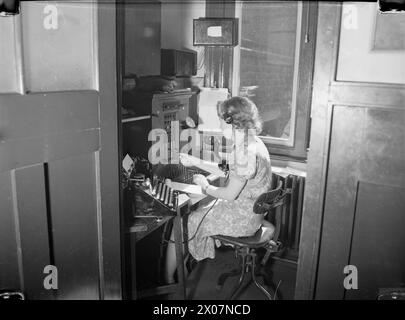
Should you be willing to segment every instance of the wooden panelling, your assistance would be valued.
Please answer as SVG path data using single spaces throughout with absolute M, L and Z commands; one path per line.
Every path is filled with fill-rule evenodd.
M 359 180 L 398 186 L 405 186 L 405 129 L 403 125 L 405 118 L 405 110 L 357 107 L 335 106 L 333 111 L 328 176 L 325 203 L 317 285 L 316 298 L 325 299 L 340 299 L 344 298 L 343 277 L 343 267 L 347 265 L 351 245 L 358 245 L 354 242 L 361 234 L 353 233 L 354 238 L 352 243 L 352 232 L 356 209 L 356 198 Z M 367 205 L 370 210 L 368 217 L 371 223 L 379 223 L 379 213 L 375 212 L 376 216 L 372 215 L 373 204 Z M 394 229 L 381 228 L 386 232 L 390 232 L 391 236 L 398 239 L 401 235 Z M 364 231 L 363 226 L 359 226 L 355 231 L 359 232 L 359 228 Z M 377 194 L 373 190 L 371 194 Z
M 16 170 L 15 173 L 16 196 L 18 204 L 18 219 L 19 219 L 23 272 L 25 291 L 27 299 L 52 299 L 52 290 L 46 290 L 43 285 L 44 278 L 47 274 L 43 273 L 45 266 L 51 264 L 49 248 L 46 196 L 44 169 L 43 164 L 37 165 Z
M 11 169 L 64 158 L 73 155 L 92 152 L 99 150 L 100 140 L 100 129 L 92 129 L 75 132 L 38 137 L 33 137 L 22 139 L 11 140 L 0 144 L 0 172 Z
M 97 180 L 99 184 L 97 195 L 99 208 L 98 218 L 99 232 L 100 260 L 101 264 L 100 271 L 100 279 L 102 284 L 101 299 L 122 299 L 121 258 L 120 204 L 119 196 L 121 169 L 121 164 L 119 152 L 118 129 L 118 115 L 120 104 L 117 108 L 116 31 L 115 5 L 110 2 L 100 2 L 98 14 L 99 50 L 99 99 L 101 140 L 100 151 L 96 153 L 97 165 Z
M 115 4 L 100 2 L 90 6 L 83 4 L 91 11 L 97 6 L 97 28 L 80 19 L 89 10 L 77 16 L 79 20 L 75 28 L 86 25 L 84 32 L 93 39 L 86 44 L 98 51 L 89 62 L 98 70 L 92 83 L 95 89 L 99 87 L 101 91 L 67 91 L 73 88 L 64 83 L 58 92 L 25 93 L 25 95 L 0 94 L 0 288 L 25 291 L 28 299 L 54 298 L 59 299 L 97 299 L 121 297 L 120 227 L 119 206 L 119 178 L 117 126 L 115 34 Z M 48 264 L 54 264 L 58 269 L 58 291 L 44 291 L 43 282 L 46 275 L 42 271 Z M 44 59 L 40 65 L 25 66 L 33 72 L 46 73 Z M 35 42 L 33 33 L 23 29 L 24 42 Z M 62 54 L 54 56 L 52 62 L 66 67 Z M 65 29 L 66 25 L 62 23 L 59 31 L 69 33 L 69 39 L 74 40 L 77 35 Z M 56 51 L 64 47 L 48 37 L 45 44 L 57 46 Z M 59 12 L 72 9 L 75 4 L 65 4 Z M 49 85 L 49 80 L 31 85 Z M 57 87 L 39 87 L 44 90 L 51 90 Z M 81 48 L 73 47 L 68 49 L 80 52 Z M 45 48 L 36 48 L 35 55 Z M 12 48 L 8 48 L 7 54 L 13 54 Z M 35 15 L 42 14 L 36 8 Z M 25 16 L 26 21 L 34 16 Z M 84 85 L 77 89 L 89 88 Z M 58 15 L 61 23 L 63 15 Z
M 53 236 L 55 255 L 55 264 L 58 269 L 59 285 L 57 292 L 58 299 L 99 299 L 98 255 L 97 214 L 96 198 L 95 165 L 94 154 L 86 154 L 49 163 L 49 181 L 51 200 L 50 210 L 52 218 Z
M 0 95 L 0 127 L 1 133 L 0 140 L 5 141 L 18 138 L 43 136 L 52 134 L 69 132 L 95 128 L 99 128 L 98 93 L 94 91 L 80 92 L 70 91 L 72 92 L 61 92 L 49 94 L 11 95 Z M 12 122 L 7 120 L 11 118 L 16 120 Z M 69 107 L 65 107 L 68 101 Z
M 365 83 L 367 82 L 380 83 L 405 84 L 405 50 L 395 47 L 399 44 L 404 41 L 404 28 L 397 24 L 395 17 L 399 18 L 402 16 L 402 24 L 405 21 L 401 14 L 390 17 L 378 11 L 378 3 L 367 3 L 356 2 L 352 3 L 343 3 L 342 24 L 340 30 L 339 52 L 336 78 L 340 81 L 352 81 Z M 388 45 L 385 49 L 377 49 L 375 46 L 379 39 L 384 39 L 385 44 Z M 382 26 L 381 24 L 381 17 L 388 18 Z M 384 26 L 389 28 L 380 28 Z
M 349 108 L 341 107 L 336 109 L 333 114 L 333 122 L 332 126 L 330 158 L 325 204 L 325 210 L 322 233 L 320 253 L 318 277 L 317 282 L 323 284 L 317 287 L 316 296 L 325 299 L 343 299 L 343 269 L 347 262 L 346 258 L 349 254 L 351 230 L 355 206 L 355 200 L 357 184 L 357 180 L 359 175 L 359 160 L 358 155 L 361 151 L 362 130 L 365 111 L 363 108 Z M 346 121 L 350 118 L 353 121 Z
M 388 288 L 398 287 L 405 283 L 405 234 L 403 230 L 405 223 L 405 204 L 404 200 L 405 188 L 385 185 L 385 181 L 381 180 L 381 184 L 377 184 L 359 181 L 351 252 L 349 264 L 356 266 L 358 271 L 358 290 L 346 290 L 345 299 L 368 299 L 375 300 L 378 294 L 378 288 Z
M 48 94 L 14 95 L 0 95 L 0 141 L 0 172 L 10 169 L 63 158 L 70 154 L 75 154 L 91 152 L 99 149 L 99 117 L 98 96 L 97 92 L 64 92 Z
M 2 71 L 0 74 L 0 93 L 18 93 L 22 91 L 20 84 L 21 78 L 21 49 L 18 41 L 20 17 L 18 16 L 9 17 L 5 19 L 0 19 L 0 70 Z M 14 54 L 8 54 L 11 50 Z
M 30 92 L 41 92 L 73 90 L 97 90 L 98 78 L 97 61 L 98 50 L 97 46 L 98 36 L 96 24 L 97 20 L 96 14 L 98 5 L 93 1 L 62 1 L 58 1 L 51 4 L 47 1 L 21 1 L 21 7 L 23 56 L 24 60 L 24 75 L 26 90 Z
M 367 229 L 367 224 L 352 228 L 356 222 L 356 204 L 357 196 L 363 182 L 401 187 L 405 187 L 405 133 L 404 86 L 384 84 L 336 82 L 336 70 L 339 42 L 340 21 L 342 16 L 341 4 L 319 4 L 318 30 L 324 30 L 318 33 L 317 40 L 313 92 L 311 134 L 301 238 L 301 244 L 295 298 L 300 299 L 344 299 L 343 268 L 350 262 L 350 248 L 355 248 Z M 360 210 L 368 211 L 368 225 L 381 223 L 380 213 L 370 203 Z M 401 235 L 396 228 L 386 225 L 380 230 L 399 240 Z M 385 263 L 376 255 L 374 259 L 378 260 L 382 269 Z M 366 298 L 361 293 L 357 298 Z
M 332 82 L 330 89 L 330 102 L 347 105 L 354 105 L 359 106 L 359 105 L 379 107 L 383 108 L 386 107 L 405 108 L 405 86 L 384 85 L 380 85 L 349 82 Z
M 11 172 L 7 172 L 3 173 L 0 173 L 0 289 L 23 289 L 22 284 L 20 281 L 19 275 L 21 271 L 19 267 L 18 259 L 18 255 L 21 255 L 21 248 L 17 247 L 17 241 L 16 228 L 14 216 L 13 200 L 11 184 Z

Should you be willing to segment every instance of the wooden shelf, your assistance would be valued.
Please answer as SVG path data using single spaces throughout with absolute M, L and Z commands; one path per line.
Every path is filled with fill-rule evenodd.
M 142 120 L 151 119 L 151 115 L 144 115 L 146 116 L 142 116 L 132 117 L 122 118 L 121 122 L 124 123 L 138 121 Z

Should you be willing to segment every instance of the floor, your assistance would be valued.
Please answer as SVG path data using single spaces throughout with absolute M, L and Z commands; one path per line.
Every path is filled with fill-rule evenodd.
M 221 291 L 216 289 L 216 283 L 218 278 L 222 273 L 233 269 L 238 266 L 238 259 L 235 258 L 233 248 L 222 248 L 216 250 L 216 259 L 207 259 L 198 263 L 188 277 L 187 282 L 187 298 L 193 300 L 223 300 L 228 298 L 238 281 L 238 277 L 228 278 Z M 273 281 L 278 288 L 277 290 L 279 299 L 290 300 L 294 298 L 294 292 L 296 273 L 296 265 L 292 263 L 278 260 L 274 260 L 270 267 L 273 272 Z M 265 295 L 252 283 L 236 298 L 242 300 L 262 300 L 266 299 Z M 259 278 L 259 283 L 263 284 L 262 278 Z

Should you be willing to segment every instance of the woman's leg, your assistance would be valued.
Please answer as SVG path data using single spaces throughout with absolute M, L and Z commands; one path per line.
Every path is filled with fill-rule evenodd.
M 174 283 L 174 275 L 176 271 L 177 267 L 176 245 L 174 241 L 174 226 L 171 231 L 170 240 L 167 245 L 166 256 L 166 257 L 165 280 L 167 284 L 171 284 Z M 184 273 L 186 278 L 188 275 L 188 270 L 186 266 L 187 261 L 189 257 L 189 255 L 188 255 L 184 257 Z M 183 254 L 185 251 L 185 245 L 183 242 Z M 183 227 L 182 229 L 182 235 L 183 233 Z
M 167 246 L 166 257 L 166 258 L 165 279 L 167 284 L 175 283 L 174 282 L 174 274 L 176 270 L 177 266 L 176 253 L 174 239 L 174 231 L 172 227 L 171 237 L 170 235 L 170 240 Z

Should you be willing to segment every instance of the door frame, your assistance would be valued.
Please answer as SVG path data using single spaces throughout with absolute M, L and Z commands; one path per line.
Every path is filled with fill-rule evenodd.
M 99 166 L 97 181 L 100 187 L 99 212 L 101 214 L 98 218 L 99 227 L 100 267 L 100 299 L 122 299 L 122 291 L 121 234 L 121 214 L 119 197 L 120 183 L 120 173 L 118 139 L 119 134 L 118 117 L 119 108 L 117 102 L 117 70 L 116 47 L 116 2 L 105 2 L 97 0 L 97 7 L 98 46 L 99 94 L 100 122 L 100 135 L 107 134 L 101 140 L 98 165 Z
M 341 9 L 341 4 L 330 3 L 326 4 L 319 3 L 317 30 L 324 30 L 324 32 L 317 32 L 316 42 L 314 72 L 311 112 L 311 122 L 310 145 L 308 153 L 307 176 L 304 199 L 300 244 L 295 293 L 295 299 L 313 299 L 314 295 L 320 244 L 323 210 L 326 185 L 330 133 L 330 117 L 328 105 L 330 84 L 335 80 L 336 58 L 339 36 Z
M 126 1 L 121 1 L 115 0 L 116 24 L 115 33 L 116 45 L 116 69 L 117 119 L 117 125 L 118 139 L 117 144 L 118 148 L 117 153 L 119 161 L 119 196 L 120 218 L 120 226 L 121 234 L 120 238 L 121 246 L 121 271 L 122 293 L 122 299 L 129 299 L 130 295 L 131 285 L 130 286 L 131 277 L 127 271 L 131 264 L 131 257 L 127 255 L 127 251 L 131 249 L 127 247 L 127 243 L 125 237 L 125 223 L 124 200 L 123 191 L 121 186 L 122 182 L 121 168 L 120 165 L 123 159 L 122 150 L 123 137 L 122 122 L 122 112 L 121 108 L 122 104 L 123 81 L 125 74 L 125 9 Z

